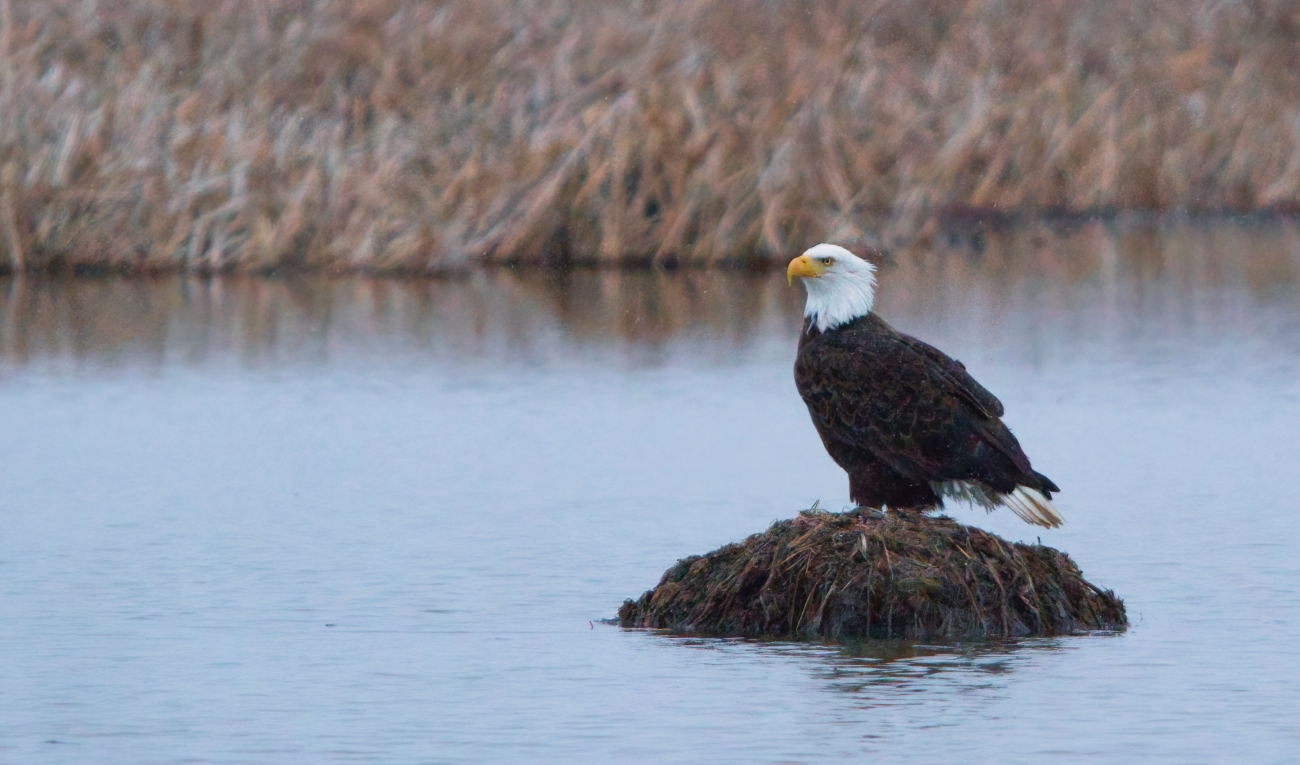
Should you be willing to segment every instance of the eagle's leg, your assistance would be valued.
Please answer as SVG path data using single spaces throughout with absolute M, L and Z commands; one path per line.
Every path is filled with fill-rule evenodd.
M 848 470 L 850 499 L 861 509 L 882 509 L 886 503 L 881 479 L 883 466 L 878 463 L 872 461 L 854 466 Z
M 849 470 L 850 498 L 861 509 L 866 508 L 881 509 L 887 507 L 892 512 L 904 518 L 914 518 L 939 505 L 940 499 L 928 481 L 915 481 L 874 460 L 865 460 L 855 465 Z

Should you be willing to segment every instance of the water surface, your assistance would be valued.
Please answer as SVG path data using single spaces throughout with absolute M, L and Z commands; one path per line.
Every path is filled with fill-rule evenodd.
M 29 763 L 314 762 L 436 763 L 974 761 L 1291 762 L 1300 747 L 1300 525 L 1295 520 L 1300 438 L 1300 230 L 1286 221 L 1245 226 L 1089 224 L 1071 232 L 1017 231 L 901 257 L 882 268 L 879 310 L 888 320 L 959 357 L 1001 400 L 1034 465 L 1061 485 L 1066 527 L 1042 532 L 1007 514 L 952 508 L 958 520 L 1069 551 L 1088 577 L 1125 597 L 1133 624 L 1127 633 L 998 644 L 829 646 L 671 637 L 599 624 L 678 558 L 736 540 L 812 504 L 846 506 L 848 482 L 823 451 L 794 390 L 790 371 L 802 297 L 778 276 L 720 272 L 536 274 L 494 270 L 447 282 L 313 279 L 6 280 L 0 286 L 0 456 L 4 477 L 0 572 L 0 761 Z

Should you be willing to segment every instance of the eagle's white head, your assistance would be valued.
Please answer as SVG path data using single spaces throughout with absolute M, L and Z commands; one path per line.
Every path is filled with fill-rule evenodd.
M 807 293 L 807 300 L 804 313 L 818 329 L 824 332 L 870 312 L 874 304 L 875 266 L 837 245 L 822 243 L 811 248 L 790 262 L 787 271 L 788 281 L 792 283 L 794 276 L 802 277 Z

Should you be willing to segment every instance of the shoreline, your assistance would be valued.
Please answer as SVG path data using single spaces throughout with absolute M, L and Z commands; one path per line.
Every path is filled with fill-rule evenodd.
M 206 278 L 232 277 L 270 279 L 295 278 L 345 278 L 358 277 L 400 281 L 457 280 L 481 272 L 490 273 L 499 271 L 562 275 L 575 272 L 624 272 L 655 271 L 665 273 L 715 271 L 764 274 L 783 270 L 788 260 L 802 252 L 802 248 L 784 253 L 761 253 L 704 261 L 687 261 L 672 257 L 632 257 L 614 260 L 591 257 L 488 259 L 458 259 L 454 265 L 441 263 L 425 266 L 401 264 L 385 267 L 368 263 L 283 264 L 251 266 L 235 261 L 215 267 L 205 263 L 167 262 L 129 263 L 101 255 L 78 258 L 58 258 L 15 270 L 13 262 L 0 262 L 0 278 L 121 278 L 142 279 L 194 276 Z M 940 250 L 983 249 L 986 237 L 1030 233 L 1035 238 L 1067 240 L 1082 227 L 1097 224 L 1120 234 L 1138 231 L 1168 231 L 1181 227 L 1250 227 L 1300 223 L 1300 210 L 1277 207 L 1267 209 L 1194 213 L 1185 211 L 1157 212 L 1144 210 L 1054 211 L 1045 214 L 1005 213 L 989 209 L 960 208 L 935 219 L 933 226 L 919 240 L 888 250 L 858 241 L 847 242 L 848 248 L 880 265 L 916 256 L 927 258 Z

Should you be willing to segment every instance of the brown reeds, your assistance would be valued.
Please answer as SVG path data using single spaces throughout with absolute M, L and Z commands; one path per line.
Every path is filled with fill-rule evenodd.
M 1081 631 L 1122 629 L 1127 625 L 1123 601 L 1087 582 L 1067 555 L 1049 547 L 1009 542 L 946 517 L 834 514 L 814 510 L 772 525 L 767 531 L 705 555 L 685 558 L 667 571 L 657 587 L 619 609 L 619 622 L 625 627 L 660 628 L 711 635 L 846 640 L 886 638 L 932 639 L 1003 638 L 1067 634 Z
M 1300 204 L 1300 9 L 1296 2 L 1118 1 L 1105 3 L 836 0 L 819 4 L 640 0 L 454 1 L 183 0 L 0 0 L 0 266 L 18 270 L 66 267 L 211 271 L 301 268 L 435 272 L 482 260 L 701 263 L 783 257 L 815 240 L 909 242 L 944 215 L 970 210 L 1004 214 L 1121 209 L 1208 211 L 1292 208 Z

